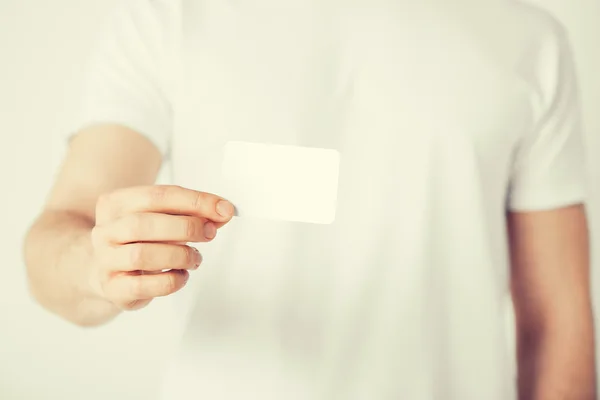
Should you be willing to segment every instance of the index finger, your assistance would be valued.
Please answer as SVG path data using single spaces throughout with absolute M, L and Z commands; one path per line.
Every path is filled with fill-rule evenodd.
M 173 185 L 155 185 L 147 186 L 126 188 L 115 191 L 105 199 L 112 219 L 133 213 L 149 212 L 191 216 L 205 218 L 221 225 L 227 222 L 232 218 L 234 210 L 233 205 L 221 197 L 214 194 L 197 191 Z

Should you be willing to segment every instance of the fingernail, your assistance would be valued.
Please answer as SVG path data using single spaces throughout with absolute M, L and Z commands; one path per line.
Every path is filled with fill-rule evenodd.
M 204 234 L 207 239 L 213 239 L 216 235 L 216 228 L 214 224 L 210 222 L 206 222 L 204 226 Z
M 194 248 L 193 248 L 196 254 L 195 267 L 194 269 L 197 269 L 200 265 L 201 264 L 203 259 L 201 254 L 198 249 Z
M 216 210 L 218 214 L 224 217 L 230 217 L 233 215 L 234 209 L 233 205 L 229 202 L 224 200 L 222 200 L 218 202 L 216 206 Z

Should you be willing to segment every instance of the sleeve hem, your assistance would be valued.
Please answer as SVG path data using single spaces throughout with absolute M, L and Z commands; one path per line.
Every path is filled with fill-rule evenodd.
M 574 186 L 572 187 L 563 189 L 558 191 L 553 189 L 552 193 L 544 192 L 528 193 L 527 195 L 511 196 L 508 203 L 508 211 L 520 212 L 539 211 L 548 211 L 585 203 L 587 199 L 587 192 L 582 186 Z

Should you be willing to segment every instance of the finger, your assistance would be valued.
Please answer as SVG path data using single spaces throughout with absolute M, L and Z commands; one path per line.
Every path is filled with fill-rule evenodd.
M 178 186 L 164 185 L 155 185 L 120 189 L 102 198 L 99 202 L 99 208 L 106 209 L 112 219 L 129 214 L 150 212 L 192 216 L 206 218 L 218 224 L 223 224 L 229 221 L 233 215 L 234 211 L 232 204 L 220 197 L 213 194 L 196 191 Z
M 125 244 L 137 242 L 207 242 L 213 239 L 217 234 L 215 224 L 209 221 L 194 217 L 186 216 L 151 213 L 144 213 L 142 214 L 131 214 L 103 226 L 98 227 L 99 233 L 109 242 L 115 244 Z
M 110 266 L 117 271 L 160 271 L 168 269 L 187 270 L 193 270 L 198 268 L 202 261 L 202 258 L 198 250 L 190 246 L 177 244 L 159 243 L 133 243 L 120 246 L 115 246 L 108 249 L 105 264 Z
M 183 288 L 186 284 L 190 274 L 184 270 L 173 270 L 157 274 L 121 274 L 113 278 L 104 288 L 106 297 L 110 299 L 119 307 L 125 309 L 131 309 L 132 303 L 167 296 L 176 292 Z
M 145 307 L 151 303 L 152 299 L 147 299 L 149 300 L 135 300 L 121 306 L 120 308 L 127 311 L 132 311 L 141 309 Z

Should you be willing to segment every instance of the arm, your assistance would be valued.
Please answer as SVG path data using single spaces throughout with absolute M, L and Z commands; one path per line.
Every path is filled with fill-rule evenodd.
M 90 234 L 95 224 L 95 209 L 97 199 L 102 195 L 124 187 L 150 184 L 154 182 L 161 163 L 160 153 L 146 138 L 126 128 L 106 125 L 88 129 L 73 138 L 69 151 L 45 206 L 40 215 L 27 233 L 24 244 L 24 254 L 31 293 L 42 306 L 70 321 L 85 326 L 101 324 L 115 317 L 120 310 L 112 304 L 96 296 L 90 284 L 90 265 L 92 253 Z
M 511 246 L 512 268 L 512 291 L 517 327 L 518 387 L 520 400 L 592 400 L 596 399 L 594 333 L 590 289 L 588 234 L 584 206 L 573 206 L 550 211 L 510 213 L 508 219 Z
M 25 238 L 24 251 L 31 292 L 44 307 L 79 325 L 95 325 L 109 320 L 118 314 L 118 309 L 106 301 L 98 298 L 97 291 L 90 283 L 92 248 L 90 233 L 95 224 L 96 201 L 102 196 L 120 188 L 153 184 L 160 166 L 162 155 L 166 154 L 172 125 L 168 78 L 170 69 L 168 62 L 175 57 L 170 53 L 175 14 L 170 2 L 160 1 L 136 0 L 119 3 L 99 31 L 99 35 L 86 63 L 79 110 L 75 116 L 75 131 L 87 127 L 71 140 L 69 151 L 46 204 Z
M 218 229 L 230 221 L 234 206 L 218 196 L 174 186 L 152 186 L 160 161 L 159 151 L 143 137 L 125 128 L 114 126 L 103 126 L 84 132 L 74 140 L 69 154 L 42 215 L 32 227 L 25 241 L 25 255 L 31 290 L 38 301 L 49 310 L 77 324 L 84 326 L 98 325 L 112 319 L 122 310 L 134 310 L 146 306 L 155 298 L 169 295 L 185 287 L 190 272 L 198 268 L 202 260 L 199 252 L 187 243 L 211 242 L 215 237 Z

